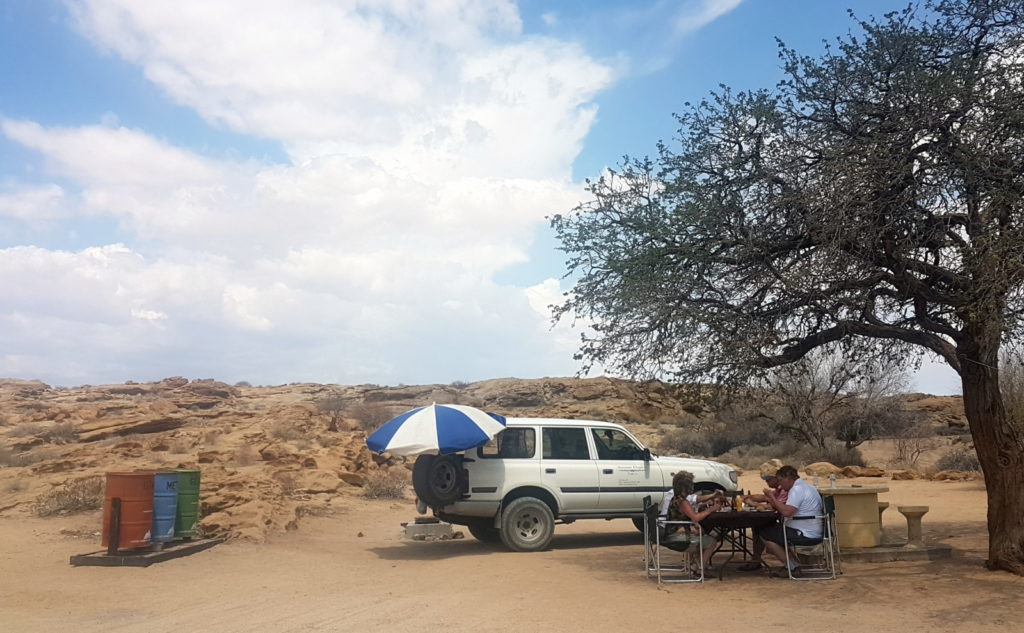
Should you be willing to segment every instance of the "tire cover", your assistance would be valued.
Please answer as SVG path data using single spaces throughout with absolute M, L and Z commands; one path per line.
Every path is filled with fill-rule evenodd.
M 466 489 L 466 476 L 461 463 L 461 457 L 457 455 L 445 455 L 441 456 L 427 455 L 421 455 L 416 460 L 413 471 L 413 486 L 418 497 L 432 507 L 442 507 L 450 504 L 459 499 Z

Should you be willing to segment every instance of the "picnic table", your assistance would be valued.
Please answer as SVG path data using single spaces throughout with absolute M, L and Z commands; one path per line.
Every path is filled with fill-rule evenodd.
M 741 555 L 739 562 L 748 561 L 753 555 L 752 545 L 753 541 L 752 534 L 748 532 L 777 523 L 779 516 L 776 511 L 747 511 L 725 510 L 711 513 L 701 523 L 701 527 L 705 532 L 718 535 L 721 539 L 716 553 L 728 553 L 729 555 L 724 562 L 720 563 L 718 571 L 719 580 L 722 580 L 725 566 L 731 563 L 737 554 Z

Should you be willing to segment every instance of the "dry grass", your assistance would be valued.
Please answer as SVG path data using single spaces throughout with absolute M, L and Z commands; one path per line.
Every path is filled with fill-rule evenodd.
M 299 481 L 295 474 L 291 472 L 281 472 L 274 475 L 274 478 L 278 483 L 281 486 L 282 492 L 285 496 L 289 496 L 299 489 Z
M 941 456 L 935 463 L 934 468 L 939 471 L 947 470 L 968 471 L 981 471 L 980 463 L 975 451 L 962 448 L 955 448 Z
M 97 509 L 102 506 L 104 495 L 104 480 L 102 476 L 97 475 L 67 482 L 61 486 L 36 498 L 32 505 L 32 510 L 35 515 L 41 517 L 52 516 L 58 514 L 67 514 Z
M 373 499 L 403 499 L 408 485 L 406 479 L 398 475 L 382 471 L 377 471 L 368 476 L 363 489 L 363 493 L 365 497 Z
M 377 429 L 394 417 L 394 408 L 377 403 L 367 402 L 360 402 L 350 407 L 347 411 L 347 416 L 357 421 L 357 430 L 371 431 Z
M 44 424 L 33 422 L 29 422 L 16 425 L 8 431 L 7 436 L 13 438 L 29 437 L 38 435 L 44 432 Z
M 78 432 L 76 426 L 71 421 L 54 424 L 48 431 L 47 434 L 51 441 L 58 444 L 72 443 L 78 441 Z
M 59 455 L 58 451 L 52 448 L 43 447 L 21 453 L 17 453 L 10 449 L 5 447 L 0 447 L 0 467 L 25 467 L 43 461 L 55 458 Z
M 290 423 L 285 421 L 277 421 L 270 426 L 269 433 L 271 437 L 285 441 L 295 441 L 305 438 L 305 434 L 301 429 Z
M 258 456 L 255 449 L 249 445 L 245 445 L 236 452 L 232 461 L 235 466 L 249 466 L 258 461 Z

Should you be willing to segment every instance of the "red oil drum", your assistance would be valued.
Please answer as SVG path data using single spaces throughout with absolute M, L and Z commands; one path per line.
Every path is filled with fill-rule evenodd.
M 120 499 L 120 526 L 118 544 L 118 549 L 127 549 L 147 547 L 151 544 L 151 530 L 153 522 L 154 482 L 154 471 L 139 471 L 137 472 L 106 472 L 106 489 L 104 505 L 102 545 L 107 547 L 110 539 L 111 513 L 112 501 L 115 497 Z

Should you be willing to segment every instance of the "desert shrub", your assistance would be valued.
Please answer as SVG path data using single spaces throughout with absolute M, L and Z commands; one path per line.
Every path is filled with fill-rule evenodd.
M 668 431 L 660 438 L 658 445 L 659 451 L 666 454 L 686 454 L 702 456 L 711 455 L 711 445 L 704 432 L 688 429 L 676 428 Z
M 269 433 L 272 437 L 285 441 L 297 440 L 305 436 L 302 430 L 293 424 L 286 421 L 277 421 L 270 426 Z
M 78 438 L 78 432 L 74 424 L 68 421 L 55 424 L 48 430 L 47 434 L 52 442 L 60 444 L 76 442 Z
M 838 443 L 832 443 L 823 448 L 810 445 L 805 445 L 800 448 L 797 457 L 802 464 L 806 464 L 823 461 L 838 466 L 866 466 L 865 460 L 857 447 L 848 447 Z
M 369 475 L 366 480 L 363 490 L 364 496 L 375 499 L 400 499 L 404 498 L 408 484 L 406 480 L 399 475 L 383 471 L 378 471 Z
M 392 408 L 379 403 L 365 402 L 359 402 L 347 408 L 347 416 L 356 420 L 359 429 L 371 431 L 377 429 L 391 419 L 394 415 Z
M 0 448 L 0 466 L 19 467 L 23 467 L 46 460 L 52 459 L 59 454 L 55 449 L 47 447 L 37 448 L 33 450 L 25 452 L 17 453 L 8 448 Z
M 97 475 L 67 482 L 59 487 L 36 498 L 32 505 L 32 510 L 35 515 L 41 517 L 78 512 L 101 508 L 104 497 L 104 478 Z
M 465 381 L 459 380 L 451 382 L 449 386 L 458 389 L 462 389 L 468 387 L 471 383 Z
M 717 457 L 718 461 L 735 464 L 746 470 L 758 468 L 763 463 L 772 459 L 778 459 L 787 464 L 798 466 L 804 465 L 802 459 L 798 457 L 801 447 L 797 441 L 791 438 L 784 438 L 777 442 L 766 445 L 745 445 L 737 446 Z
M 239 381 L 234 384 L 234 387 L 239 388 L 251 388 L 252 386 L 251 382 L 246 381 L 242 380 L 244 381 Z
M 282 491 L 285 495 L 289 495 L 295 492 L 299 487 L 299 480 L 293 472 L 289 472 L 281 472 L 274 475 L 274 478 L 281 487 Z
M 895 438 L 895 454 L 888 464 L 894 467 L 912 469 L 916 468 L 920 457 L 925 453 L 939 447 L 939 441 L 935 438 L 933 429 L 925 424 L 919 424 L 905 430 L 901 435 Z
M 29 422 L 16 425 L 8 431 L 7 436 L 13 438 L 34 436 L 42 433 L 44 429 L 42 424 L 33 422 Z
M 935 468 L 938 470 L 981 471 L 980 463 L 975 452 L 962 448 L 958 448 L 947 452 L 938 459 L 935 464 Z
M 329 416 L 328 431 L 336 432 L 340 430 L 340 422 L 344 418 L 349 401 L 338 394 L 330 394 L 314 401 L 314 405 L 321 414 L 325 414 Z

